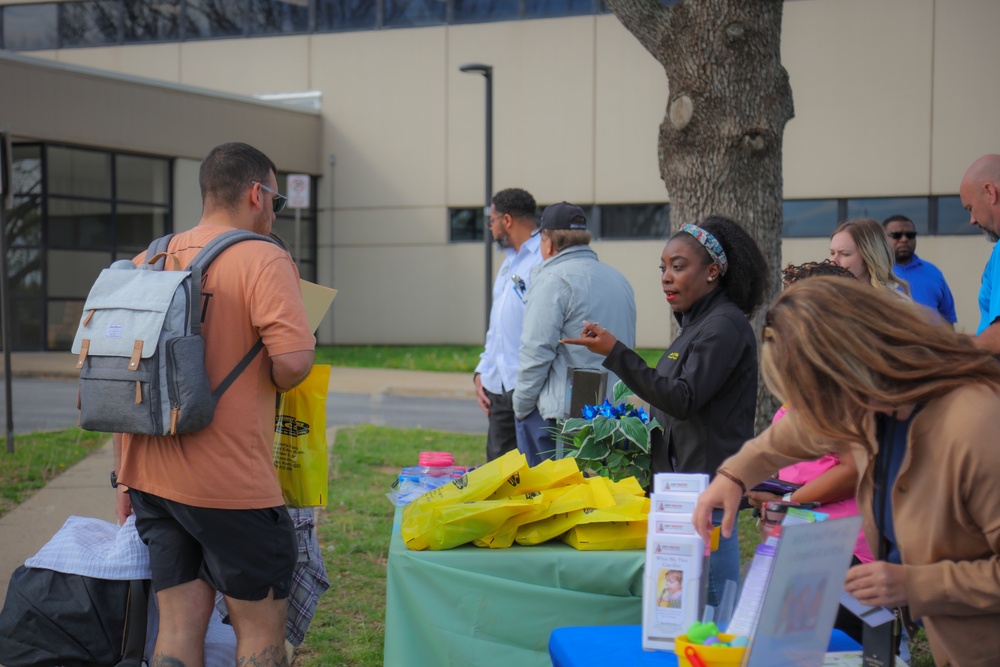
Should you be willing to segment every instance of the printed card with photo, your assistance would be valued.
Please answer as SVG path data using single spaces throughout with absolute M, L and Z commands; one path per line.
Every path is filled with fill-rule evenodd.
M 645 576 L 645 587 L 643 597 L 643 649 L 672 650 L 676 637 L 684 633 L 689 625 L 698 619 L 705 557 L 705 545 L 701 537 L 686 535 L 650 535 L 647 545 Z

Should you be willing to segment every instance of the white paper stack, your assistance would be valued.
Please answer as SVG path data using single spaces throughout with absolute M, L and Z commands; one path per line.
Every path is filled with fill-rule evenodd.
M 649 519 L 643 598 L 643 650 L 673 650 L 675 637 L 683 634 L 692 623 L 699 620 L 702 607 L 702 579 L 706 562 L 704 542 L 694 529 L 691 519 L 698 496 L 708 485 L 708 476 L 703 474 L 659 473 L 654 478 Z

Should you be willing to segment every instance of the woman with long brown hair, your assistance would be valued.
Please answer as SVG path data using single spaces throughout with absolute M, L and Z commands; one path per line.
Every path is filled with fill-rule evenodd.
M 863 604 L 908 607 L 911 617 L 923 619 L 936 663 L 966 666 L 993 665 L 1000 654 L 1000 517 L 1000 448 L 996 432 L 996 415 L 1000 413 L 1000 364 L 987 352 L 974 348 L 971 339 L 927 318 L 922 308 L 885 290 L 872 290 L 857 282 L 831 278 L 813 278 L 783 291 L 765 316 L 761 371 L 770 390 L 792 407 L 788 414 L 726 461 L 694 510 L 695 527 L 704 534 L 711 528 L 711 509 L 724 508 L 723 535 L 731 530 L 742 495 L 775 469 L 794 461 L 814 458 L 834 449 L 857 460 L 859 473 L 857 498 L 868 543 L 879 560 L 850 569 L 845 589 Z

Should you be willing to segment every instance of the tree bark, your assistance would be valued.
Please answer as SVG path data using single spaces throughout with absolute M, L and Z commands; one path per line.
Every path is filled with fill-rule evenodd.
M 668 8 L 656 0 L 605 0 L 618 18 L 664 68 L 669 84 L 668 106 L 659 130 L 658 157 L 660 172 L 670 199 L 672 229 L 715 213 L 739 221 L 757 242 L 769 264 L 771 287 L 768 303 L 780 288 L 780 263 L 782 218 L 782 143 L 784 127 L 794 114 L 790 83 L 780 57 L 782 0 L 682 0 Z M 767 425 L 777 403 L 760 382 L 756 423 L 758 432 Z M 754 323 L 759 338 L 761 313 Z

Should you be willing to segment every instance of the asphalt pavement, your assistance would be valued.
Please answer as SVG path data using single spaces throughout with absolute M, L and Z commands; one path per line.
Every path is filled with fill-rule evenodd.
M 426 428 L 453 432 L 486 433 L 488 422 L 476 403 L 471 373 L 433 373 L 379 369 L 336 368 L 332 370 L 327 406 L 328 429 L 365 423 L 410 428 Z M 65 471 L 15 509 L 0 518 L 0 600 L 5 596 L 10 573 L 41 548 L 71 515 L 94 517 L 114 522 L 114 496 L 108 480 L 113 464 L 113 449 L 109 441 L 97 452 Z M 68 427 L 77 424 L 75 358 L 68 353 L 12 353 L 10 366 L 15 434 Z M 0 430 L 6 419 L 5 381 L 0 386 Z M 0 362 L 0 378 L 6 367 Z
M 487 421 L 476 402 L 470 373 L 431 373 L 378 369 L 361 369 L 336 367 L 332 370 L 327 404 L 327 427 L 373 424 L 405 428 L 426 428 L 451 432 L 486 433 Z M 13 355 L 11 384 L 13 427 L 14 434 L 66 428 L 78 424 L 77 398 L 78 386 L 75 358 L 67 353 L 27 353 Z M 0 382 L 0 433 L 6 433 L 6 382 Z

